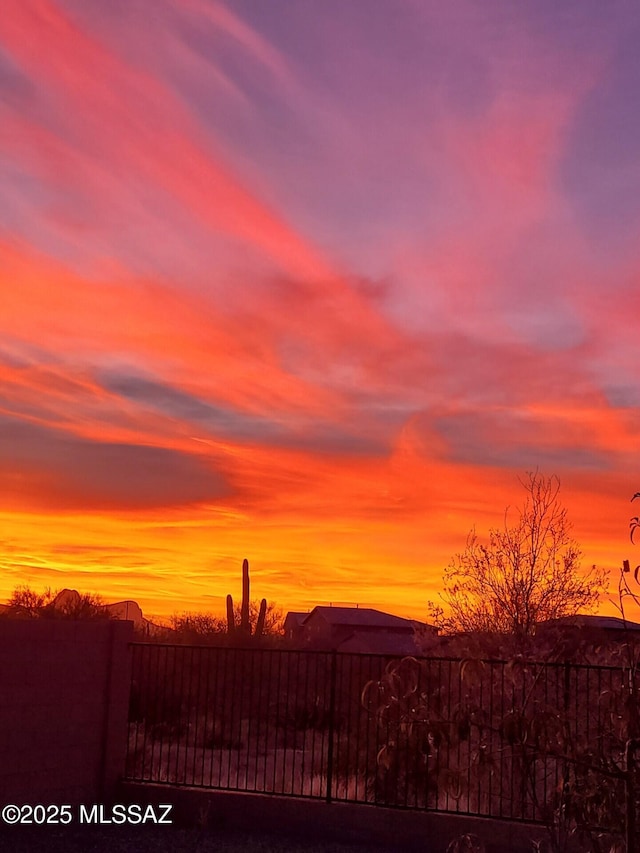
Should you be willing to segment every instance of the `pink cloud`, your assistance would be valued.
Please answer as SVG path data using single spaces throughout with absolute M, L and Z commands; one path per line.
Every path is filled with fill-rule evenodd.
M 210 227 L 256 245 L 286 271 L 307 276 L 325 276 L 330 270 L 324 258 L 267 204 L 255 198 L 222 164 L 216 161 L 211 146 L 167 88 L 159 82 L 110 53 L 104 45 L 81 30 L 51 2 L 36 0 L 13 7 L 0 21 L 0 36 L 7 50 L 36 81 L 65 102 L 67 140 L 53 138 L 51 132 L 38 127 L 39 142 L 33 139 L 34 128 L 16 124 L 11 136 L 29 151 L 26 141 L 36 142 L 30 155 L 37 165 L 55 179 L 60 153 L 71 167 L 66 177 L 72 178 L 76 144 L 90 152 L 96 168 L 109 166 L 122 181 L 137 175 L 162 187 Z M 70 138 L 76 139 L 72 149 Z
M 22 547 L 12 566 L 34 565 L 43 579 L 60 566 L 57 514 L 94 513 L 69 525 L 68 564 L 78 573 L 85 549 L 120 535 L 127 542 L 111 562 L 153 596 L 158 577 L 167 580 L 161 596 L 171 603 L 187 552 L 194 557 L 188 580 L 199 590 L 235 577 L 245 547 L 261 555 L 267 595 L 284 588 L 302 600 L 340 598 L 400 601 L 437 586 L 441 570 L 471 527 L 500 523 L 504 506 L 518 499 L 515 473 L 540 461 L 561 470 L 584 549 L 611 561 L 637 446 L 638 264 L 595 257 L 562 184 L 577 117 L 601 60 L 583 64 L 513 10 L 502 19 L 494 6 L 416 4 L 416 18 L 404 6 L 397 23 L 412 45 L 410 55 L 369 15 L 346 5 L 291 52 L 284 43 L 285 22 L 240 16 L 233 6 L 194 0 L 157 3 L 147 31 L 140 24 L 151 7 L 134 5 L 116 22 L 107 6 L 80 3 L 24 0 L 0 17 L 0 40 L 20 83 L 0 107 L 0 142 L 7 165 L 6 235 L 0 241 L 2 422 L 11 441 L 24 432 L 32 437 L 18 466 L 6 445 L 1 467 L 6 525 L 19 527 Z M 66 475 L 54 457 L 69 452 L 96 473 L 99 489 Z M 109 468 L 110 453 L 120 468 L 132 467 L 138 479 L 130 502 Z M 389 587 L 400 566 L 408 594 Z M 157 464 L 166 477 L 144 477 Z M 180 479 L 173 504 L 170 479 Z

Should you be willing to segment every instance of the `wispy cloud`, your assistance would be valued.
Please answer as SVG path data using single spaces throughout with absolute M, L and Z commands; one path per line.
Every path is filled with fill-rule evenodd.
M 111 596 L 137 595 L 153 610 L 222 599 L 244 556 L 252 557 L 260 593 L 295 606 L 334 600 L 384 603 L 420 615 L 421 602 L 437 593 L 441 570 L 471 527 L 499 523 L 505 505 L 518 500 L 517 475 L 536 468 L 558 473 L 587 561 L 617 564 L 626 531 L 626 494 L 637 490 L 639 313 L 637 117 L 629 107 L 637 80 L 633 34 L 640 21 L 629 4 L 612 2 L 605 11 L 575 1 L 559 9 L 546 4 L 390 3 L 386 0 L 277 9 L 270 4 L 200 0 L 105 4 L 95 0 L 23 0 L 0 15 L 0 333 L 0 535 L 5 543 L 1 594 L 19 579 L 81 585 L 90 578 Z

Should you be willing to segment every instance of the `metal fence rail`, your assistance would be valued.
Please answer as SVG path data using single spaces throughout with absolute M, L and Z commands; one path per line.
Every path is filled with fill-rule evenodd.
M 637 682 L 625 668 L 503 661 L 464 661 L 446 658 L 394 659 L 383 656 L 272 649 L 133 644 L 133 669 L 126 777 L 131 780 L 317 798 L 547 823 L 554 813 L 581 824 L 613 829 L 622 823 L 632 773 L 625 774 L 625 742 L 637 724 Z M 580 794 L 570 802 L 568 791 Z

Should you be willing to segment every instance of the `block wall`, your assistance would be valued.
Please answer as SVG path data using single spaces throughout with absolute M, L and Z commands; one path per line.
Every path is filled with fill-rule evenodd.
M 123 769 L 126 745 L 130 674 L 130 642 L 133 630 L 132 622 L 118 621 L 16 620 L 0 619 L 0 804 L 68 804 L 103 802 L 112 795 L 115 784 Z

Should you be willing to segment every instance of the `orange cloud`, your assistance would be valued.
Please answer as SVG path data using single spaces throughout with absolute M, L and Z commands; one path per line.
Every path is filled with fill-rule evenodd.
M 387 75 L 373 48 L 363 71 L 348 52 L 331 89 L 223 4 L 196 1 L 158 4 L 153 36 L 123 45 L 119 21 L 100 29 L 86 9 L 72 17 L 52 0 L 24 0 L 0 17 L 0 41 L 20 84 L 0 106 L 0 135 L 12 204 L 0 240 L 0 377 L 3 387 L 0 422 L 0 598 L 19 582 L 96 588 L 111 599 L 135 596 L 149 613 L 222 604 L 226 591 L 237 592 L 241 558 L 251 558 L 255 592 L 294 608 L 332 600 L 377 605 L 420 617 L 439 588 L 442 570 L 475 523 L 480 534 L 503 521 L 504 507 L 521 499 L 515 475 L 536 467 L 562 475 L 564 496 L 586 559 L 615 567 L 625 552 L 628 497 L 636 489 L 637 406 L 637 269 L 619 262 L 598 273 L 558 179 L 589 73 L 547 73 L 533 79 L 528 33 L 510 57 L 459 21 L 474 4 L 440 13 L 461 55 L 479 50 L 486 77 L 483 99 L 470 110 L 435 85 L 411 97 L 415 71 L 360 108 L 361 94 L 373 89 L 367 68 Z M 284 179 L 263 151 L 260 132 L 246 147 L 232 145 L 239 128 L 219 118 L 230 99 L 240 128 L 248 128 L 259 106 L 266 112 L 262 130 L 292 110 L 297 120 L 276 127 L 296 131 L 297 161 Z M 168 29 L 177 18 L 190 33 L 204 28 L 243 65 L 235 77 L 212 50 L 198 51 Z M 179 70 L 198 68 L 198 83 L 186 96 L 158 56 L 166 45 Z M 267 80 L 274 111 L 257 102 Z M 336 264 L 334 255 L 356 258 L 351 270 Z M 450 72 L 449 57 L 430 71 Z M 613 274 L 616 297 L 602 286 Z M 382 270 L 374 282 L 360 271 Z M 341 24 L 331 21 L 332 46 Z

